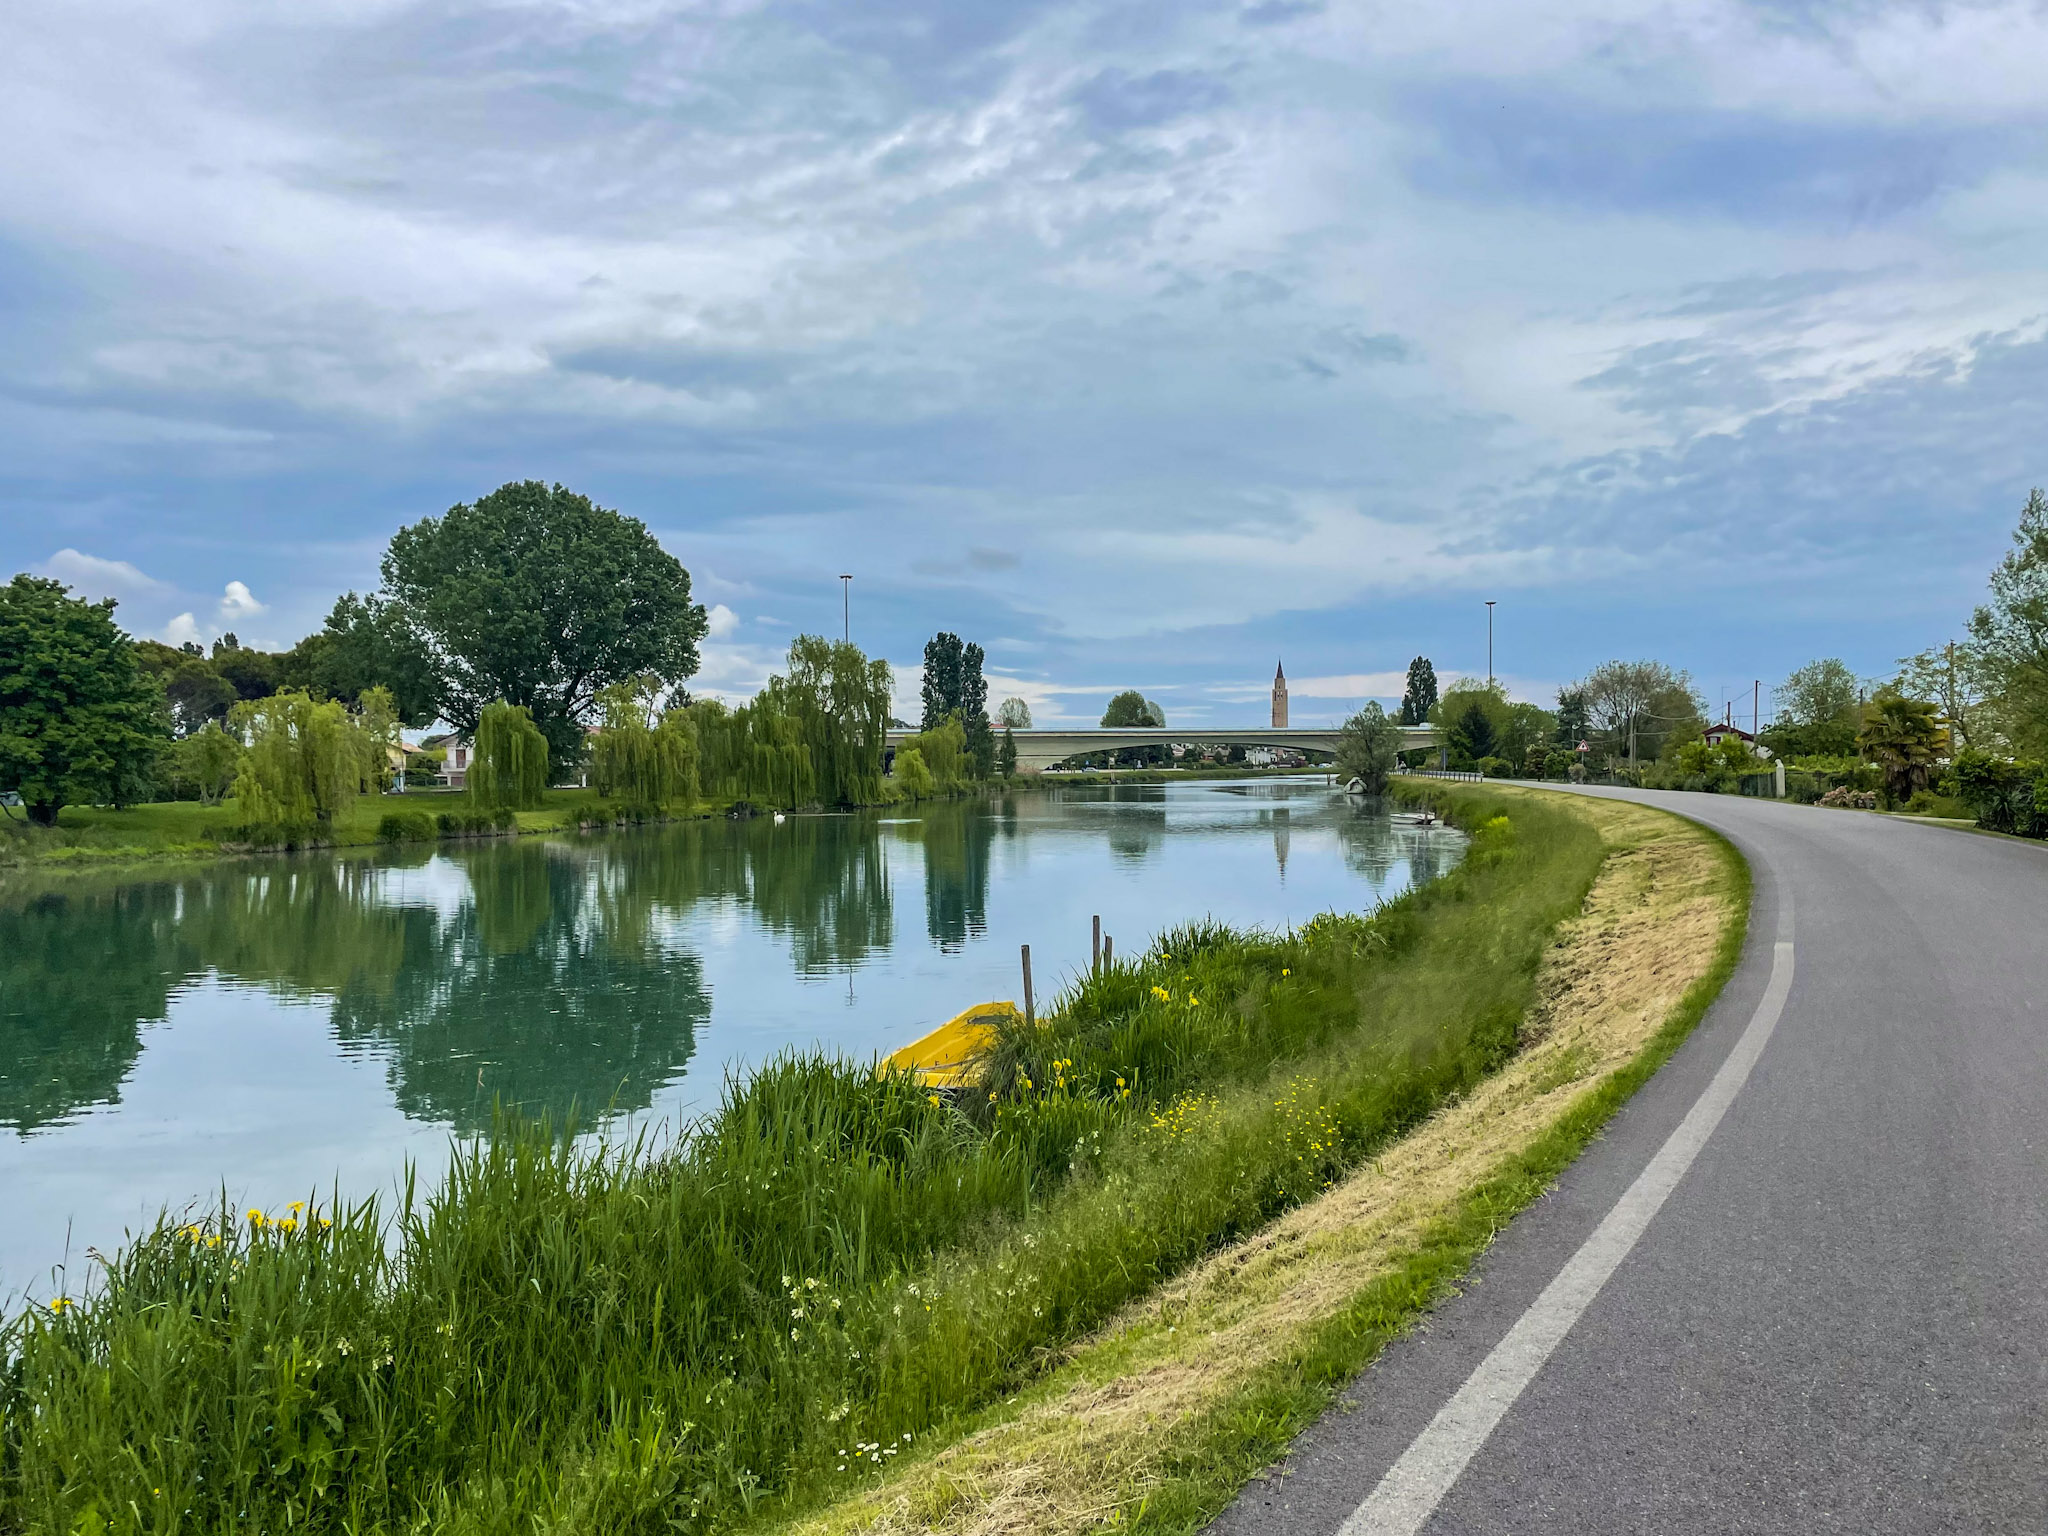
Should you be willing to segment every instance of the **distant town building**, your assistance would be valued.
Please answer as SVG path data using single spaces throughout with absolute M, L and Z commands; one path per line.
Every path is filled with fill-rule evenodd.
M 1283 667 L 1276 662 L 1276 673 L 1272 691 L 1271 724 L 1274 729 L 1288 728 L 1288 693 Z

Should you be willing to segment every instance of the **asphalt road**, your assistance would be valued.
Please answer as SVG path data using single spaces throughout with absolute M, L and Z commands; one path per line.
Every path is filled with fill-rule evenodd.
M 1743 965 L 1690 1040 L 1547 1195 L 1509 1227 L 1457 1295 L 1364 1373 L 1270 1480 L 1254 1483 L 1211 1529 L 1234 1533 L 1571 1533 L 2048 1532 L 2048 848 L 1885 818 L 1730 797 L 1615 792 L 1694 817 L 1728 835 L 1751 861 L 1757 895 Z M 1616 1264 L 1615 1234 L 1689 1137 L 1699 1145 Z

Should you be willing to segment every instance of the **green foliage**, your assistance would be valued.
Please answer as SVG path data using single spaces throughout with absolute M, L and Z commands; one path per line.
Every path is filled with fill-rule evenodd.
M 698 742 L 700 779 L 705 793 L 750 804 L 785 809 L 822 803 L 837 806 L 882 802 L 882 766 L 893 683 L 887 662 L 868 659 L 856 645 L 800 635 L 790 646 L 787 673 L 773 677 L 751 702 L 734 710 L 710 699 L 690 705 L 688 714 Z
M 1957 753 L 1952 771 L 1957 797 L 1968 805 L 1982 828 L 2019 836 L 2048 839 L 2048 762 L 2007 759 L 1974 748 Z
M 1018 756 L 1013 727 L 1006 724 L 998 752 L 997 771 L 1005 779 L 1013 777 L 1018 773 Z
M 51 827 L 64 804 L 81 800 L 124 804 L 143 796 L 149 777 L 169 735 L 161 692 L 139 667 L 133 644 L 113 622 L 113 600 L 90 603 L 69 597 L 61 582 L 22 574 L 0 589 L 0 789 L 19 792 L 34 822 Z
M 364 783 L 380 770 L 381 746 L 360 732 L 342 705 L 334 701 L 316 702 L 303 692 L 291 691 L 237 705 L 230 718 L 245 742 L 234 789 L 239 811 L 249 828 L 293 829 L 330 822 L 362 792 Z
M 1111 698 L 1099 723 L 1106 728 L 1131 728 L 1162 727 L 1167 723 L 1163 709 L 1155 702 L 1148 700 L 1137 690 L 1124 690 Z
M 1900 660 L 1900 671 L 1891 687 L 1909 697 L 1934 699 L 1948 725 L 1955 746 L 1968 747 L 1975 738 L 1980 708 L 1985 702 L 1989 685 L 1988 672 L 1981 649 L 1971 641 L 1936 646 Z
M 763 693 L 773 706 L 795 722 L 797 736 L 808 749 L 813 799 L 830 806 L 872 804 L 882 799 L 881 772 L 893 685 L 891 670 L 885 660 L 869 660 L 857 646 L 802 634 L 791 643 L 785 674 L 771 678 Z M 968 646 L 978 666 L 979 648 Z
M 1491 714 L 1485 702 L 1470 693 L 1455 690 L 1439 702 L 1439 712 L 1444 718 L 1444 735 L 1453 768 L 1476 768 L 1481 760 L 1493 756 L 1496 743 L 1496 736 Z
M 0 1529 L 76 1531 L 120 1523 L 333 1534 L 448 1529 L 689 1531 L 733 1525 L 762 1497 L 853 1487 L 849 1447 L 915 1447 L 926 1430 L 1014 1393 L 1021 1378 L 1162 1279 L 1359 1166 L 1511 1053 L 1545 944 L 1582 901 L 1603 856 L 1599 837 L 1572 816 L 1534 804 L 1483 821 L 1462 870 L 1371 917 L 1328 917 L 1291 934 L 1172 933 L 1144 955 L 1090 978 L 991 1055 L 989 1090 L 954 1100 L 864 1064 L 795 1057 L 772 1062 L 669 1148 L 576 1149 L 550 1125 L 502 1125 L 489 1141 L 464 1147 L 438 1193 L 387 1218 L 376 1204 L 164 1223 L 113 1258 L 94 1296 L 60 1311 L 31 1307 L 7 1336 L 0 1380 L 7 1458 L 0 1476 Z
M 672 684 L 695 673 L 705 611 L 691 601 L 689 574 L 638 520 L 622 516 L 562 487 L 529 481 L 507 484 L 489 495 L 403 529 L 393 537 L 382 565 L 385 592 L 433 662 L 435 712 L 459 729 L 473 733 L 493 699 L 524 708 L 547 741 L 556 771 L 581 760 L 584 718 L 601 687 L 649 672 Z
M 217 723 L 209 723 L 176 743 L 172 753 L 177 768 L 197 786 L 201 802 L 212 806 L 223 798 L 238 772 L 242 750 L 240 743 Z
M 1705 727 L 1704 704 L 1692 686 L 1689 675 L 1658 661 L 1612 661 L 1603 663 L 1572 689 L 1582 697 L 1593 736 L 1605 755 L 1635 763 L 1660 757 L 1668 743 L 1698 736 Z
M 1434 719 L 1439 696 L 1437 679 L 1431 661 L 1426 656 L 1417 656 L 1409 663 L 1405 688 L 1396 723 L 1405 726 L 1420 726 Z
M 426 811 L 410 810 L 387 812 L 381 817 L 378 826 L 378 836 L 381 841 L 390 842 L 431 841 L 439 835 L 439 826 L 434 814 Z
M 942 631 L 926 643 L 921 696 L 923 711 L 920 729 L 929 731 L 948 716 L 960 719 L 977 777 L 986 778 L 993 769 L 995 749 L 987 708 L 987 686 L 983 672 L 985 654 L 978 644 L 964 643 L 958 635 Z
M 1949 738 L 1934 704 L 1885 691 L 1879 694 L 1865 710 L 1857 745 L 1865 758 L 1877 765 L 1883 777 L 1883 792 L 1887 806 L 1901 804 L 1926 785 L 1936 760 L 1948 754 Z
M 2029 756 L 2048 756 L 2048 496 L 2035 487 L 2022 510 L 2012 545 L 1991 576 L 1991 602 L 1977 609 L 1969 626 L 1998 728 L 2013 748 Z
M 346 702 L 356 702 L 367 688 L 381 687 L 389 691 L 392 708 L 402 725 L 415 728 L 427 725 L 437 713 L 437 682 L 433 660 L 421 638 L 405 620 L 402 609 L 375 593 L 360 598 L 353 590 L 337 600 L 321 631 L 305 640 L 287 657 L 286 668 L 305 673 L 302 685 Z
M 1566 688 L 1559 691 L 1553 738 L 1556 745 L 1567 753 L 1575 753 L 1580 743 L 1588 740 L 1591 728 L 1584 689 Z
M 904 745 L 897 750 L 893 765 L 893 779 L 902 797 L 913 801 L 930 798 L 937 793 L 937 782 L 919 747 Z
M 675 710 L 651 724 L 661 692 L 660 680 L 649 675 L 611 685 L 596 695 L 601 722 L 590 752 L 591 782 L 602 794 L 633 806 L 657 811 L 677 803 L 688 804 L 697 796 L 697 746 L 694 728 L 686 711 Z
M 906 773 L 906 755 L 915 754 L 918 768 L 929 776 L 931 783 L 925 794 L 951 791 L 966 783 L 973 774 L 973 763 L 967 752 L 966 735 L 957 717 L 947 717 L 936 727 L 907 738 L 899 747 L 896 762 L 896 775 L 907 793 L 909 788 Z
M 1399 729 L 1376 701 L 1371 701 L 1346 721 L 1341 731 L 1335 757 L 1338 776 L 1345 781 L 1358 780 L 1368 794 L 1383 794 L 1397 761 L 1401 740 Z
M 509 704 L 501 700 L 483 706 L 475 733 L 472 759 L 464 780 L 472 801 L 488 810 L 537 808 L 549 783 L 550 744 L 524 706 Z

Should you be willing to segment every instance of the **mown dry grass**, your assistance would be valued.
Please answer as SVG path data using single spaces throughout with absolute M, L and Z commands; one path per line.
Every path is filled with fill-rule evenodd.
M 964 1533 L 1041 1536 L 1128 1524 L 1214 1446 L 1217 1422 L 1243 1409 L 1277 1367 L 1316 1352 L 1315 1337 L 1372 1285 L 1408 1262 L 1474 1191 L 1494 1180 L 1647 1051 L 1690 990 L 1713 969 L 1743 911 L 1727 850 L 1708 833 L 1664 812 L 1618 802 L 1574 801 L 1610 850 L 1581 916 L 1563 927 L 1543 966 L 1538 1001 L 1523 1024 L 1521 1052 L 1503 1069 L 1336 1187 L 1162 1287 L 1071 1353 L 1064 1367 L 951 1445 L 903 1466 L 887 1481 L 786 1527 L 791 1533 Z

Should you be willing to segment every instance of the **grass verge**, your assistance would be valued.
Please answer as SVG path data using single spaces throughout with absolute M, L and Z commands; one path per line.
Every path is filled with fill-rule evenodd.
M 1642 807 L 1592 800 L 1571 802 L 1600 832 L 1608 857 L 1584 907 L 1548 954 L 1515 1061 L 1327 1192 L 1216 1254 L 1070 1351 L 1046 1378 L 856 1496 L 774 1526 L 786 1536 L 916 1532 L 1052 1533 L 1107 1528 L 1180 1533 L 1200 1529 L 1327 1407 L 1349 1379 L 1454 1284 L 1512 1216 L 1538 1197 L 1695 1026 L 1739 960 L 1748 909 L 1748 871 L 1731 847 L 1706 829 Z M 1481 792 L 1457 790 L 1444 797 L 1468 810 Z
M 542 1127 L 514 1127 L 466 1151 L 439 1192 L 386 1218 L 373 1204 L 169 1223 L 120 1254 L 85 1298 L 23 1314 L 0 1341 L 0 1529 L 700 1529 L 806 1510 L 897 1509 L 888 1474 L 929 1441 L 1010 1462 L 977 1428 L 1107 1366 L 1177 1324 L 1128 1320 L 1076 1356 L 1076 1346 L 1148 1294 L 1155 1309 L 1195 1306 L 1218 1263 L 1283 1214 L 1320 1210 L 1375 1158 L 1395 1161 L 1445 1123 L 1443 1105 L 1485 1101 L 1520 1045 L 1542 1054 L 1523 1034 L 1543 1014 L 1546 953 L 1616 853 L 1584 802 L 1472 788 L 1448 800 L 1474 829 L 1469 856 L 1447 877 L 1368 918 L 1329 918 L 1282 936 L 1187 927 L 1062 999 L 1040 1032 L 1003 1041 L 985 1091 L 956 1103 L 843 1061 L 789 1059 L 732 1089 L 718 1114 L 677 1147 L 576 1153 Z M 1314 1360 L 1329 1374 L 1358 1352 L 1310 1309 L 1231 1364 L 1224 1396 L 1178 1423 L 1239 1425 L 1226 1442 L 1140 1436 L 1186 1457 L 1251 1456 L 1262 1442 L 1240 1419 L 1280 1425 Z M 1135 1518 L 1197 1517 L 1229 1482 L 1112 1455 L 1136 1497 L 1100 1507 Z M 1418 1238 L 1417 1297 L 1457 1266 L 1453 1247 Z M 957 1525 L 979 1506 L 938 1471 L 925 1505 Z M 1086 1468 L 1040 1462 L 1056 1483 Z

